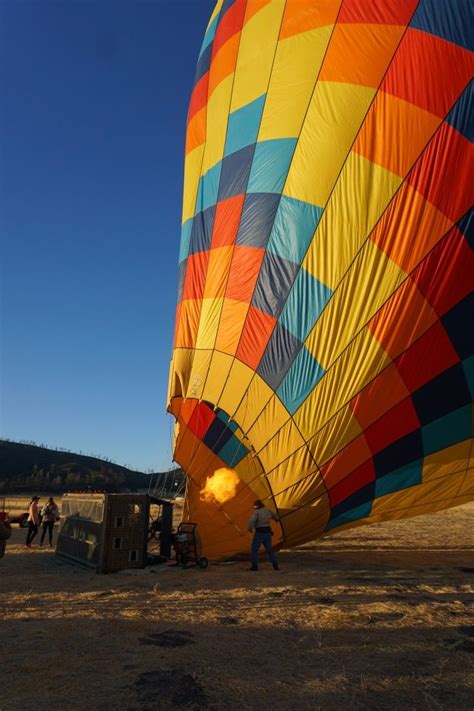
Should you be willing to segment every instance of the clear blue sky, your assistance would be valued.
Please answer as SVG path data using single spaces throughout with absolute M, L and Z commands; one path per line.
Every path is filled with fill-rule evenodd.
M 174 322 L 186 113 L 197 55 L 214 4 L 213 0 L 40 0 L 2 0 L 0 65 L 4 74 L 0 83 L 1 123 L 1 223 L 2 257 L 1 436 L 24 439 L 105 455 L 137 469 L 164 469 L 172 464 L 172 417 L 165 414 L 167 380 Z

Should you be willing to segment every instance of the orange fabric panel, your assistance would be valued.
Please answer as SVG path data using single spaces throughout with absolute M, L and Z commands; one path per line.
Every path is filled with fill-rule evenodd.
M 198 403 L 198 400 L 192 399 L 183 399 L 180 410 L 180 418 L 184 423 L 188 424 L 195 409 Z
M 199 324 L 199 320 L 201 305 L 201 300 L 185 300 L 181 305 L 180 320 L 176 336 L 176 347 L 193 348 L 195 344 Z
M 204 291 L 204 298 L 216 298 L 223 297 L 226 289 L 229 268 L 232 258 L 233 246 L 226 246 L 217 248 L 211 249 L 209 253 L 209 260 Z
M 215 215 L 211 248 L 234 244 L 236 239 L 240 221 L 245 195 L 246 194 L 240 194 L 217 203 Z
M 234 72 L 237 59 L 238 51 L 240 40 L 240 33 L 232 36 L 221 48 L 213 60 L 211 65 L 209 81 L 209 96 L 211 96 L 216 87 L 228 76 Z
M 372 455 L 363 433 L 357 437 L 341 451 L 331 460 L 320 469 L 327 488 L 330 488 L 340 481 L 352 471 L 369 459 Z
M 227 298 L 250 303 L 258 276 L 265 252 L 262 248 L 243 246 L 235 246 L 234 251 L 229 278 L 226 294 Z
M 226 298 L 224 301 L 215 348 L 231 355 L 235 354 L 241 335 L 249 307 L 248 303 L 232 300 Z
M 467 211 L 474 201 L 473 183 L 472 179 L 474 159 L 474 148 L 472 143 L 451 126 L 444 122 L 408 177 L 407 182 L 420 193 L 439 210 L 455 222 Z M 453 189 L 453 186 L 461 186 L 466 189 Z
M 206 126 L 207 104 L 206 104 L 192 117 L 188 124 L 186 136 L 186 144 L 185 151 L 186 155 L 198 146 L 204 143 L 206 135 Z
M 395 405 L 400 402 L 408 395 L 408 391 L 395 365 L 391 363 L 351 401 L 350 405 L 355 417 L 362 427 L 366 428 L 384 414 Z
M 293 35 L 298 34 L 317 28 L 333 24 L 335 21 L 341 4 L 341 0 L 320 0 L 316 3 L 310 2 L 302 2 L 302 0 L 287 0 L 280 33 L 280 40 Z
M 418 0 L 380 0 L 368 2 L 361 2 L 361 0 L 344 0 L 338 18 L 338 23 L 361 23 L 365 24 L 380 23 L 390 25 L 402 25 L 406 26 L 409 22 L 418 4 Z
M 333 32 L 331 39 L 320 75 L 319 80 L 351 83 L 363 86 L 377 87 L 398 44 L 404 27 L 386 25 L 342 24 L 338 23 Z
M 195 86 L 191 97 L 188 115 L 188 124 L 195 114 L 206 105 L 207 101 L 208 84 L 209 76 L 209 72 L 206 72 Z
M 401 187 L 396 196 L 388 208 L 371 236 L 371 240 L 393 261 L 407 273 L 411 272 L 452 226 L 452 222 L 425 199 L 406 182 Z
M 209 257 L 209 252 L 199 252 L 189 255 L 187 262 L 182 301 L 189 299 L 198 299 L 202 298 L 205 283 L 206 273 Z
M 406 33 L 381 87 L 382 91 L 387 92 L 442 118 L 446 115 L 471 78 L 474 71 L 474 55 L 460 46 L 427 32 L 409 28 Z
M 245 12 L 246 0 L 236 0 L 219 20 L 213 43 L 211 61 L 212 62 L 220 49 L 230 38 L 241 30 Z
M 247 318 L 238 349 L 236 354 L 239 359 L 252 368 L 256 370 L 277 320 L 254 306 L 250 306 Z
M 353 150 L 375 163 L 404 178 L 432 136 L 440 122 L 437 117 L 407 102 L 403 101 L 384 92 L 379 91 L 357 138 Z
M 437 321 L 437 315 L 411 279 L 407 279 L 378 312 L 368 325 L 370 332 L 393 360 Z

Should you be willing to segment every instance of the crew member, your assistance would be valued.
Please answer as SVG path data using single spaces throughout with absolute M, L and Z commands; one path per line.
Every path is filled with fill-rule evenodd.
M 279 570 L 278 562 L 272 547 L 272 530 L 270 524 L 271 519 L 278 521 L 278 516 L 271 510 L 263 505 L 261 500 L 254 501 L 254 512 L 248 522 L 248 528 L 249 532 L 254 531 L 254 535 L 251 548 L 251 566 L 249 570 L 254 571 L 258 571 L 258 552 L 261 545 L 263 545 L 275 570 Z

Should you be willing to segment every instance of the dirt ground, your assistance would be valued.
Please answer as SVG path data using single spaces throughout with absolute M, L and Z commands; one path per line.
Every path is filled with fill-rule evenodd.
M 352 530 L 293 550 L 280 552 L 281 572 L 276 572 L 264 561 L 258 573 L 247 572 L 245 563 L 214 565 L 205 570 L 159 566 L 152 573 L 96 575 L 55 558 L 54 549 L 24 548 L 25 531 L 16 527 L 0 564 L 0 611 L 2 650 L 0 665 L 0 710 L 93 709 L 126 709 L 130 711 L 178 708 L 228 710 L 305 709 L 472 710 L 474 706 L 473 650 L 474 503 L 431 516 Z

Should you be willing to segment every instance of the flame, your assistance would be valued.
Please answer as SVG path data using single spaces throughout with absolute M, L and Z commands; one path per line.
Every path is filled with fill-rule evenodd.
M 220 504 L 224 503 L 234 497 L 236 493 L 237 486 L 239 482 L 239 475 L 232 469 L 224 468 L 220 468 L 207 478 L 206 483 L 200 494 L 201 502 L 210 503 L 214 501 Z

